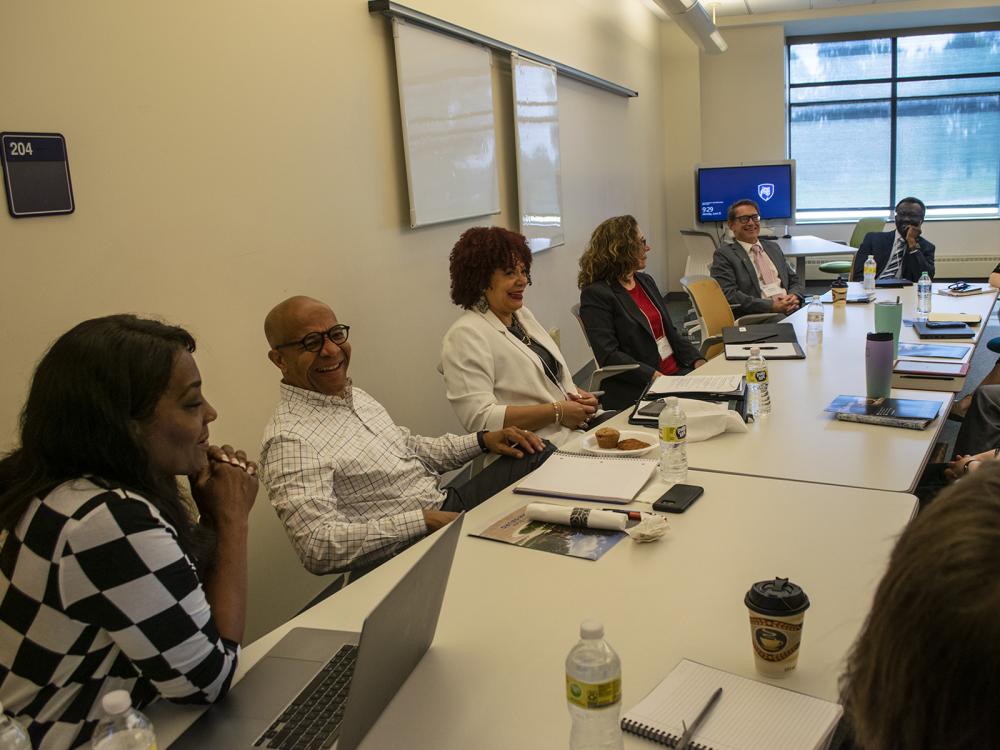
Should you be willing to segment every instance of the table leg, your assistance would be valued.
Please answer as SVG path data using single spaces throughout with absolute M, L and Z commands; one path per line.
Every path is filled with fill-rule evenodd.
M 805 277 L 806 271 L 806 262 L 807 258 L 804 256 L 798 256 L 796 259 L 796 272 L 799 278 L 800 282 L 804 285 L 806 281 Z

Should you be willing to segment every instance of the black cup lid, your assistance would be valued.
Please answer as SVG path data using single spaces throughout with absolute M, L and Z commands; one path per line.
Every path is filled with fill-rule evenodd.
M 776 578 L 772 580 L 755 582 L 745 596 L 745 603 L 747 607 L 762 614 L 777 616 L 790 616 L 805 611 L 810 605 L 809 599 L 801 587 L 785 578 Z
M 833 287 L 838 288 L 843 288 L 848 286 L 847 282 L 842 276 L 838 276 L 836 280 L 832 284 Z

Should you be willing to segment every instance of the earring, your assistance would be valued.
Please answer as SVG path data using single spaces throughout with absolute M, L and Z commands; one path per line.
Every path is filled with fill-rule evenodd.
M 477 312 L 484 314 L 489 310 L 489 304 L 484 295 L 483 295 L 474 303 L 474 307 Z

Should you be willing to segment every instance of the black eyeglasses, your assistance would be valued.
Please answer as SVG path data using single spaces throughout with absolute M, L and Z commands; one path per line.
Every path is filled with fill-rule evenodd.
M 323 332 L 312 332 L 306 335 L 300 340 L 284 343 L 273 347 L 275 350 L 292 346 L 298 346 L 305 351 L 318 352 L 322 349 L 327 339 L 339 346 L 347 341 L 350 328 L 349 325 L 338 324 Z
M 743 225 L 749 224 L 751 222 L 755 223 L 759 223 L 761 218 L 759 214 L 754 214 L 750 215 L 746 215 L 734 217 L 736 221 Z

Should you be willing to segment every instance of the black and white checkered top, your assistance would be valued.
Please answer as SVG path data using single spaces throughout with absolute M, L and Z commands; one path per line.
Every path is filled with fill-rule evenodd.
M 114 689 L 128 689 L 137 708 L 161 696 L 182 703 L 212 703 L 226 692 L 237 663 L 239 646 L 219 636 L 194 565 L 179 547 L 174 530 L 150 503 L 133 493 L 102 488 L 87 478 L 61 484 L 41 500 L 34 499 L 0 550 L 0 698 L 6 711 L 17 716 L 28 729 L 35 750 L 54 750 L 78 746 L 88 739 L 100 715 L 100 697 Z

